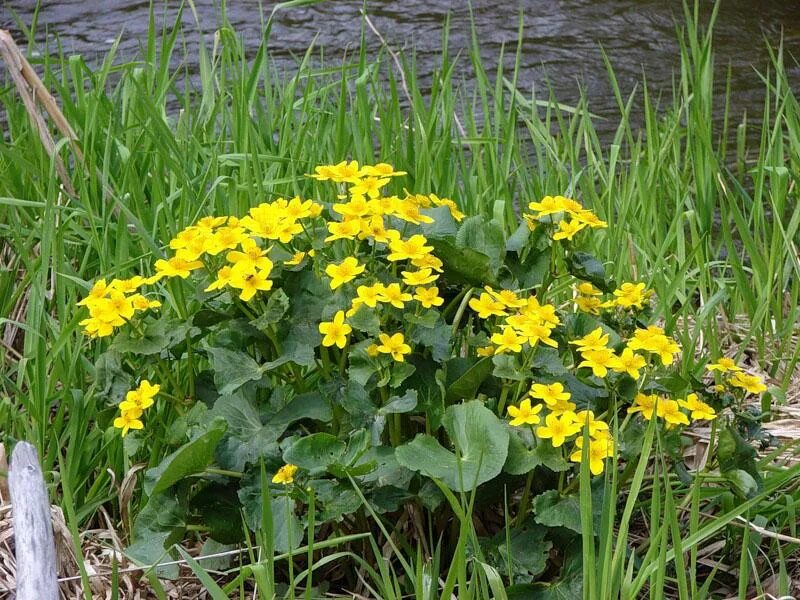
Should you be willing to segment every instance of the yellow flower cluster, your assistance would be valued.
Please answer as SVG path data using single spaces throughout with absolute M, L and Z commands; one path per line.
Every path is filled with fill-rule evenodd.
M 688 394 L 686 398 L 676 400 L 670 399 L 654 394 L 637 393 L 632 406 L 627 409 L 629 414 L 640 413 L 645 420 L 650 420 L 655 416 L 664 420 L 667 428 L 671 428 L 680 425 L 689 425 L 691 420 L 713 420 L 718 416 L 712 407 L 698 398 L 697 394 L 693 393 Z M 687 410 L 689 414 L 684 413 L 681 409 Z
M 533 429 L 539 439 L 549 439 L 554 448 L 558 448 L 577 435 L 574 448 L 570 455 L 570 460 L 579 463 L 583 460 L 583 436 L 579 435 L 586 426 L 589 439 L 589 447 L 588 451 L 590 470 L 595 476 L 603 472 L 606 458 L 614 457 L 614 443 L 607 422 L 596 418 L 591 410 L 575 412 L 576 404 L 570 401 L 571 395 L 560 382 L 549 384 L 533 383 L 526 398 L 517 406 L 509 406 L 507 410 L 511 418 L 511 426 L 539 425 L 541 421 L 540 413 L 546 407 L 548 413 L 544 418 L 544 424 Z M 532 406 L 532 399 L 543 401 Z
M 539 343 L 557 347 L 557 342 L 551 338 L 552 331 L 561 322 L 552 304 L 540 304 L 536 297 L 532 295 L 524 299 L 511 290 L 496 291 L 487 285 L 479 297 L 470 299 L 469 307 L 476 312 L 478 317 L 485 320 L 494 317 L 502 317 L 500 329 L 491 335 L 492 346 L 481 349 L 479 353 L 485 355 L 508 353 L 520 353 L 525 345 L 532 348 Z
M 561 196 L 546 196 L 539 201 L 529 203 L 528 208 L 533 212 L 523 214 L 530 228 L 534 229 L 538 223 L 556 224 L 551 236 L 555 241 L 563 240 L 572 241 L 575 235 L 586 228 L 607 228 L 607 223 L 601 220 L 590 210 L 583 207 L 578 201 Z
M 646 364 L 646 359 L 635 352 L 636 348 L 629 343 L 618 355 L 608 345 L 610 336 L 599 327 L 583 337 L 568 343 L 576 346 L 583 360 L 578 364 L 578 368 L 589 368 L 596 377 L 605 378 L 610 370 L 620 373 L 625 373 L 635 380 L 640 378 L 640 371 Z
M 742 389 L 747 393 L 758 394 L 762 393 L 768 389 L 761 377 L 744 373 L 742 368 L 737 365 L 731 358 L 723 357 L 716 362 L 706 366 L 707 370 L 711 372 L 719 372 L 725 379 L 726 383 L 732 387 Z
M 143 379 L 137 389 L 127 392 L 125 400 L 121 402 L 119 406 L 120 414 L 113 422 L 115 428 L 121 429 L 121 436 L 124 437 L 130 429 L 138 430 L 143 429 L 144 425 L 141 419 L 144 411 L 154 404 L 154 398 L 160 390 L 160 384 L 152 385 L 148 380 Z
M 111 335 L 115 329 L 129 321 L 137 313 L 162 306 L 159 301 L 149 299 L 137 291 L 147 281 L 141 277 L 136 276 L 128 279 L 114 279 L 108 284 L 104 278 L 96 281 L 88 295 L 78 302 L 78 306 L 86 306 L 90 316 L 79 323 L 90 337 L 105 337 Z
M 645 283 L 635 283 L 629 282 L 623 283 L 620 287 L 613 291 L 613 298 L 605 301 L 601 300 L 602 292 L 589 282 L 582 282 L 574 287 L 575 295 L 574 302 L 579 310 L 598 316 L 602 310 L 618 307 L 628 310 L 643 310 L 646 303 L 653 294 L 652 290 L 645 289 Z
M 671 338 L 666 336 L 663 329 L 655 325 L 651 325 L 646 329 L 637 329 L 632 339 L 628 341 L 628 347 L 633 350 L 642 350 L 659 356 L 663 365 L 666 366 L 673 363 L 676 355 L 680 352 L 680 346 Z

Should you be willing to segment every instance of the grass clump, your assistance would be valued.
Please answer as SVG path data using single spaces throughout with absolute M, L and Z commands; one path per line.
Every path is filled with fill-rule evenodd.
M 430 91 L 419 88 L 413 62 L 386 50 L 329 67 L 310 49 L 291 74 L 281 79 L 269 65 L 269 25 L 254 58 L 225 23 L 211 45 L 200 44 L 200 81 L 174 65 L 180 28 L 152 29 L 141 60 L 120 64 L 113 50 L 94 70 L 79 57 L 46 54 L 38 66 L 78 137 L 82 160 L 65 142 L 58 146 L 75 194 L 67 192 L 11 86 L 0 94 L 9 129 L 0 146 L 0 231 L 7 270 L 0 274 L 4 369 L 0 373 L 5 438 L 35 442 L 74 531 L 94 524 L 101 509 L 113 516 L 130 561 L 152 566 L 170 552 L 187 563 L 213 595 L 306 596 L 353 589 L 378 597 L 640 597 L 711 597 L 789 589 L 797 469 L 777 462 L 788 451 L 769 436 L 797 362 L 797 212 L 794 205 L 798 112 L 779 50 L 764 81 L 766 100 L 755 137 L 751 120 L 711 131 L 713 85 L 712 33 L 687 13 L 679 72 L 670 102 L 657 107 L 647 91 L 619 100 L 620 120 L 610 144 L 598 137 L 586 98 L 571 110 L 516 89 L 519 45 L 510 71 L 502 58 L 490 77 L 476 46 L 467 58 L 452 59 L 444 49 Z M 242 549 L 241 561 L 218 583 L 183 549 L 207 538 Z M 140 465 L 135 493 L 120 494 L 114 484 Z M 178 570 L 171 564 L 148 571 L 153 589 Z M 453 78 L 465 59 L 476 75 L 469 89 Z M 644 129 L 631 125 L 632 101 L 644 105 Z M 711 556 L 736 571 L 712 568 Z M 693 439 L 697 461 L 685 458 Z

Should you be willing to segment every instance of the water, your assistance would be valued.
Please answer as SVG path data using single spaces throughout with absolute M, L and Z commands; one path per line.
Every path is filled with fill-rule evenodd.
M 493 0 L 473 0 L 472 4 L 481 47 L 488 64 L 495 64 L 502 43 L 513 52 L 517 37 L 519 10 L 524 13 L 525 35 L 519 86 L 525 93 L 535 89 L 540 97 L 546 96 L 547 85 L 551 85 L 561 103 L 575 102 L 580 85 L 587 91 L 593 113 L 612 118 L 618 113 L 600 50 L 602 45 L 612 62 L 623 92 L 630 92 L 645 72 L 651 91 L 669 91 L 680 56 L 674 23 L 682 21 L 681 0 L 526 0 L 504 3 Z M 800 58 L 800 0 L 723 0 L 715 30 L 715 51 L 719 80 L 731 69 L 734 114 L 762 112 L 763 84 L 756 71 L 764 72 L 769 63 L 766 43 L 777 45 L 782 33 L 786 54 Z M 120 57 L 133 57 L 146 41 L 149 0 L 106 0 L 101 1 L 45 0 L 39 14 L 37 42 L 57 34 L 68 53 L 81 53 L 90 64 L 99 62 L 116 37 L 121 34 Z M 466 0 L 368 0 L 368 12 L 379 31 L 394 48 L 417 48 L 418 70 L 424 82 L 437 62 L 443 22 L 448 13 L 451 17 L 451 54 L 468 49 L 470 14 Z M 332 0 L 322 4 L 280 12 L 272 33 L 273 54 L 280 67 L 290 69 L 315 38 L 333 58 L 359 47 L 361 1 Z M 267 14 L 274 3 L 240 0 L 229 2 L 228 17 L 238 33 L 255 49 L 260 40 L 261 4 Z M 16 30 L 14 14 L 29 25 L 36 0 L 15 0 L 0 7 L 0 26 Z M 218 26 L 218 10 L 214 2 L 196 1 L 201 30 L 210 33 Z M 184 13 L 185 43 L 190 51 L 197 42 L 197 26 L 189 9 Z M 179 2 L 159 5 L 158 14 L 173 22 Z M 790 83 L 800 90 L 800 68 L 789 58 Z M 371 32 L 366 32 L 370 46 L 376 50 L 381 44 Z M 706 0 L 700 8 L 707 15 L 713 5 Z M 468 76 L 464 57 L 464 77 Z

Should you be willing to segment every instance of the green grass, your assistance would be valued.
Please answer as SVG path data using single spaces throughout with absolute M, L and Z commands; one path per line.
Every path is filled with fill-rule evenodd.
M 592 240 L 598 255 L 620 257 L 606 266 L 619 281 L 646 278 L 683 347 L 743 353 L 772 379 L 774 403 L 782 399 L 800 356 L 796 341 L 800 275 L 797 247 L 800 212 L 796 208 L 800 152 L 800 108 L 787 78 L 779 40 L 773 40 L 773 64 L 761 76 L 765 98 L 762 114 L 735 120 L 729 111 L 730 93 L 715 101 L 715 74 L 711 23 L 702 28 L 690 10 L 681 28 L 681 61 L 672 88 L 654 99 L 645 85 L 623 98 L 609 62 L 608 73 L 620 107 L 611 141 L 599 135 L 588 97 L 566 108 L 553 97 L 538 98 L 517 87 L 522 44 L 504 50 L 516 60 L 482 64 L 476 36 L 466 57 L 449 55 L 446 27 L 430 90 L 420 88 L 413 53 L 398 56 L 400 72 L 389 49 L 368 55 L 365 44 L 343 64 L 325 61 L 323 49 L 311 47 L 292 70 L 277 72 L 270 61 L 268 21 L 257 54 L 250 56 L 233 30 L 223 25 L 215 42 L 207 31 L 199 53 L 200 79 L 191 80 L 182 60 L 180 29 L 154 19 L 141 56 L 120 58 L 112 47 L 102 64 L 92 66 L 53 47 L 34 62 L 78 136 L 85 160 L 79 161 L 64 141 L 58 146 L 77 194 L 68 198 L 10 81 L 0 87 L 0 103 L 8 130 L 0 142 L 0 331 L 19 330 L 0 350 L 0 428 L 8 441 L 25 438 L 38 446 L 55 500 L 68 504 L 66 513 L 74 530 L 92 525 L 101 505 L 119 517 L 118 494 L 108 468 L 120 479 L 131 469 L 109 424 L 115 410 L 84 390 L 99 376 L 95 364 L 101 348 L 80 334 L 75 304 L 98 275 L 129 275 L 161 255 L 166 241 L 202 214 L 241 214 L 259 200 L 289 193 L 313 197 L 319 185 L 303 176 L 316 165 L 351 158 L 364 162 L 386 161 L 409 173 L 407 188 L 454 198 L 467 213 L 483 213 L 510 230 L 517 207 L 548 194 L 563 193 L 581 199 L 611 225 Z M 731 527 L 756 504 L 772 515 L 770 528 L 796 535 L 794 518 L 800 494 L 786 471 L 777 471 L 756 501 L 728 507 L 699 476 L 690 484 L 679 482 L 662 466 L 647 470 L 649 451 L 627 484 L 647 495 L 630 493 L 621 516 L 604 504 L 596 572 L 585 570 L 585 597 L 663 597 L 664 589 L 685 598 L 706 597 L 711 591 L 695 576 L 698 546 L 719 533 L 744 532 L 739 594 L 765 574 L 759 548 L 780 565 L 779 580 L 787 586 L 786 559 L 797 547 L 744 529 Z M 387 563 L 375 539 L 370 538 L 372 556 L 341 550 L 340 560 L 361 566 L 374 592 L 382 597 L 444 597 L 456 588 L 460 598 L 501 597 L 498 574 L 475 555 L 469 498 L 452 498 L 458 551 L 452 564 L 436 550 L 427 562 L 414 539 L 397 543 Z M 636 560 L 613 528 L 637 515 L 652 525 L 650 540 Z M 275 585 L 275 562 L 256 563 L 219 596 L 242 588 L 245 575 Z M 699 376 L 703 367 L 686 352 L 683 373 Z M 643 107 L 643 127 L 632 124 L 632 105 Z M 151 467 L 169 450 L 166 443 L 151 453 Z M 712 129 L 712 114 L 725 113 L 723 129 Z M 467 67 L 476 74 L 468 86 L 458 76 Z M 596 548 L 585 547 L 584 557 L 588 565 Z M 621 482 L 612 480 L 607 491 L 615 495 Z M 308 573 L 294 573 L 301 588 Z M 119 523 L 123 537 L 130 523 Z

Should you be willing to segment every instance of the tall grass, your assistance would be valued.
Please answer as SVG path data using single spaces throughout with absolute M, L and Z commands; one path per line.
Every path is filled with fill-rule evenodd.
M 84 391 L 97 376 L 98 347 L 80 335 L 75 303 L 98 275 L 128 275 L 161 254 L 165 241 L 203 214 L 241 214 L 264 198 L 291 193 L 314 197 L 317 184 L 303 176 L 315 165 L 351 158 L 364 162 L 386 161 L 409 173 L 407 188 L 454 198 L 467 212 L 482 213 L 510 230 L 517 207 L 547 194 L 563 193 L 578 197 L 609 222 L 609 229 L 593 238 L 599 255 L 619 257 L 605 266 L 618 280 L 646 278 L 664 307 L 684 346 L 747 353 L 784 391 L 798 363 L 797 328 L 800 270 L 796 243 L 800 218 L 796 205 L 800 152 L 800 107 L 788 81 L 781 46 L 775 39 L 770 69 L 761 75 L 765 96 L 763 113 L 734 121 L 728 111 L 731 89 L 717 102 L 711 19 L 703 28 L 689 10 L 680 31 L 681 59 L 673 87 L 655 99 L 645 84 L 624 98 L 609 60 L 607 66 L 619 108 L 612 139 L 600 135 L 586 95 L 571 108 L 518 87 L 521 45 L 506 49 L 495 66 L 482 63 L 476 34 L 467 56 L 451 57 L 444 27 L 441 55 L 428 90 L 420 86 L 413 52 L 401 55 L 388 48 L 369 55 L 364 44 L 344 62 L 327 63 L 322 50 L 313 47 L 287 72 L 278 72 L 271 61 L 269 21 L 258 49 L 247 49 L 229 26 L 201 34 L 198 75 L 190 73 L 180 43 L 180 19 L 158 26 L 153 14 L 141 57 L 119 57 L 114 44 L 101 64 L 92 66 L 58 47 L 44 49 L 34 63 L 77 134 L 85 160 L 79 161 L 64 142 L 59 147 L 77 194 L 67 196 L 10 82 L 0 89 L 6 131 L 0 141 L 0 329 L 8 335 L 0 350 L 0 428 L 8 439 L 27 439 L 37 444 L 55 496 L 71 499 L 67 515 L 75 529 L 88 523 L 102 504 L 126 514 L 109 470 L 123 475 L 131 466 L 95 421 L 108 422 L 112 410 Z M 744 505 L 723 512 L 718 522 L 699 517 L 699 498 L 706 492 L 700 479 L 683 489 L 661 469 L 646 475 L 642 467 L 633 474 L 636 487 L 651 486 L 652 504 L 640 505 L 632 493 L 621 516 L 625 527 L 635 510 L 658 524 L 642 565 L 635 567 L 612 506 L 604 506 L 597 569 L 591 578 L 601 598 L 632 597 L 646 588 L 663 591 L 668 561 L 696 561 L 697 546 L 748 510 Z M 410 544 L 412 558 L 401 560 L 402 578 L 380 560 L 372 582 L 387 597 L 404 593 L 398 580 L 419 582 L 417 598 L 439 597 L 429 580 L 435 573 Z M 495 594 L 496 574 L 478 558 L 468 566 L 457 562 L 442 585 L 448 591 Z M 683 597 L 703 597 L 703 584 L 680 565 L 672 572 Z M 462 515 L 458 547 L 466 548 L 474 535 L 467 508 L 453 497 L 454 512 Z M 690 511 L 690 529 L 685 531 L 674 515 L 677 504 Z M 697 375 L 701 367 L 687 352 L 683 372 Z M 712 129 L 712 113 L 725 113 L 722 130 Z M 633 105 L 643 110 L 642 128 L 633 124 Z M 457 77 L 466 66 L 475 78 L 467 85 Z M 618 481 L 606 482 L 612 498 Z M 373 35 L 365 22 L 361 37 Z M 773 489 L 787 483 L 782 474 Z

